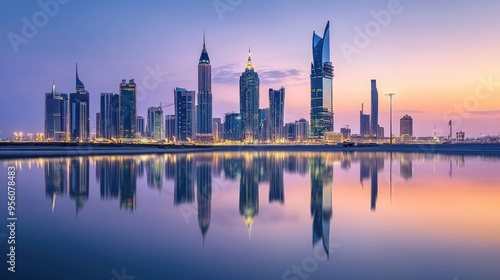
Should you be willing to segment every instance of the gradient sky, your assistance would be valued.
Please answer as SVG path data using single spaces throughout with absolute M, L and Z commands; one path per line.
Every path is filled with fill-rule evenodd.
M 43 132 L 44 93 L 50 92 L 52 81 L 56 83 L 58 92 L 69 93 L 75 90 L 74 67 L 78 61 L 80 78 L 91 95 L 91 128 L 95 128 L 95 114 L 99 108 L 100 92 L 117 92 L 122 79 L 134 79 L 143 88 L 138 94 L 138 115 L 146 116 L 147 107 L 173 102 L 173 87 L 197 90 L 197 65 L 202 46 L 202 33 L 206 31 L 208 51 L 212 62 L 214 117 L 222 117 L 225 112 L 239 111 L 239 77 L 245 66 L 249 46 L 252 50 L 252 60 L 261 80 L 260 103 L 262 108 L 268 107 L 268 88 L 286 86 L 285 121 L 289 122 L 303 117 L 309 120 L 310 102 L 309 77 L 312 54 L 311 43 L 313 30 L 322 35 L 327 21 L 331 21 L 331 59 L 335 68 L 334 93 L 335 131 L 346 125 L 351 125 L 354 133 L 359 133 L 359 109 L 364 101 L 367 114 L 370 107 L 370 79 L 377 78 L 379 93 L 379 123 L 389 131 L 389 100 L 383 94 L 394 91 L 394 133 L 399 135 L 399 118 L 408 113 L 414 118 L 414 132 L 418 135 L 432 135 L 435 124 L 439 135 L 447 134 L 447 120 L 455 120 L 454 130 L 464 130 L 468 136 L 478 136 L 482 133 L 497 135 L 500 131 L 500 2 L 487 0 L 430 1 L 402 0 L 388 23 L 371 33 L 368 44 L 360 45 L 359 52 L 350 56 L 345 54 L 345 45 L 355 46 L 356 28 L 363 30 L 375 20 L 372 13 L 387 10 L 392 0 L 352 1 L 294 0 L 239 0 L 133 1 L 102 1 L 58 0 L 67 3 L 59 5 L 59 11 L 15 52 L 9 38 L 12 33 L 22 36 L 23 16 L 33 23 L 33 16 L 43 10 L 37 1 L 17 1 L 5 6 L 0 26 L 0 80 L 4 90 L 0 97 L 0 138 L 10 138 L 14 131 Z M 155 69 L 163 73 L 156 84 L 149 73 Z M 217 11 L 215 4 L 229 8 L 224 12 Z M 493 81 L 485 87 L 480 79 Z M 173 115 L 173 107 L 164 111 Z M 149 81 L 150 86 L 144 90 L 144 83 Z

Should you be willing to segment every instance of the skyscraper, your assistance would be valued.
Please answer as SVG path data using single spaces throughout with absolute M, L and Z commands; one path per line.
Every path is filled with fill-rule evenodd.
M 119 124 L 120 116 L 119 118 L 120 108 L 120 97 L 118 94 L 108 93 L 101 93 L 100 106 L 100 121 L 101 137 L 108 139 L 115 138 L 119 137 Z
M 137 129 L 136 134 L 140 137 L 144 136 L 145 134 L 145 124 L 144 117 L 140 116 L 137 116 L 136 121 L 136 127 Z
M 223 132 L 222 127 L 222 122 L 221 118 L 213 118 L 212 126 L 212 130 L 213 138 L 215 142 L 219 142 L 221 140 L 222 132 Z
M 176 130 L 176 139 L 180 141 L 185 141 L 193 138 L 194 134 L 194 128 L 193 123 L 195 115 L 194 113 L 195 91 L 188 91 L 183 88 L 174 88 L 175 108 L 175 112 L 176 120 L 175 124 Z
M 286 89 L 282 86 L 279 90 L 269 89 L 269 95 L 270 117 L 271 121 L 270 122 L 270 137 L 273 142 L 282 138 L 283 138 L 284 116 L 285 91 Z
M 254 70 L 249 50 L 248 60 L 245 69 L 240 78 L 240 113 L 242 121 L 243 134 L 243 138 L 245 141 L 252 142 L 259 138 L 259 111 L 258 113 L 259 105 L 259 79 L 258 75 Z
M 70 94 L 70 122 L 71 140 L 85 140 L 89 138 L 90 132 L 90 125 L 89 102 L 89 93 L 85 89 L 83 82 L 79 79 L 78 74 L 78 69 L 76 65 L 76 84 L 75 88 L 76 92 Z
M 48 139 L 58 141 L 66 141 L 69 136 L 69 108 L 68 95 L 61 93 L 57 93 L 55 84 L 53 84 L 51 93 L 46 93 L 45 98 L 45 138 Z
M 119 124 L 120 132 L 120 137 L 125 138 L 134 138 L 136 131 L 136 119 L 137 115 L 136 110 L 136 85 L 134 79 L 129 80 L 127 84 L 125 79 L 123 79 L 120 85 L 120 114 L 119 112 L 120 120 Z
M 334 125 L 333 100 L 333 86 L 332 82 L 334 75 L 334 69 L 330 59 L 330 47 L 329 26 L 329 22 L 328 22 L 325 29 L 323 37 L 318 36 L 314 31 L 312 44 L 313 54 L 313 61 L 311 65 L 311 73 L 310 77 L 311 87 L 311 127 L 310 132 L 312 137 L 323 137 L 326 132 L 333 131 Z
M 271 129 L 270 125 L 271 121 L 270 110 L 269 108 L 265 108 L 263 109 L 259 109 L 259 140 L 262 141 L 267 141 L 271 139 L 270 137 Z
M 206 49 L 205 40 L 205 35 L 203 38 L 203 47 L 198 66 L 198 94 L 197 117 L 197 134 L 212 134 L 212 103 L 211 80 L 211 69 L 210 60 Z
M 377 80 L 373 79 L 371 81 L 371 135 L 378 139 L 379 138 L 380 138 L 379 130 L 378 117 L 378 92 L 377 88 L 376 81 Z
M 241 140 L 242 138 L 242 125 L 241 118 L 240 114 L 236 113 L 232 112 L 234 113 L 226 113 L 224 117 L 224 139 L 227 140 Z
M 175 115 L 166 115 L 165 118 L 165 138 L 169 141 L 173 141 L 175 136 L 176 136 L 175 131 L 176 126 L 175 125 L 176 118 Z
M 362 104 L 362 107 L 360 113 L 360 136 L 366 136 L 370 135 L 370 115 L 366 114 L 364 114 L 364 104 Z
M 413 136 L 413 119 L 408 115 L 404 115 L 400 120 L 400 136 L 406 135 Z
M 165 135 L 164 131 L 163 120 L 163 111 L 161 107 L 150 107 L 149 109 L 148 107 L 147 126 L 147 135 L 152 139 L 159 141 L 163 140 Z
M 304 141 L 308 139 L 309 133 L 309 124 L 306 119 L 302 118 L 296 121 L 295 120 L 296 130 L 296 140 L 299 141 Z

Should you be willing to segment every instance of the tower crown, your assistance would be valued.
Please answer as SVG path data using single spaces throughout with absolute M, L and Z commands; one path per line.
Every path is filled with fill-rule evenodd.
M 254 70 L 253 64 L 251 58 L 251 54 L 250 49 L 249 47 L 249 51 L 247 63 L 245 69 L 248 70 Z

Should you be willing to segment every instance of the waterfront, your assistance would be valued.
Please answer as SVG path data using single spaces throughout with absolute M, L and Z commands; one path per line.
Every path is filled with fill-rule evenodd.
M 5 160 L 1 162 L 0 181 L 7 182 L 6 174 L 9 166 L 16 166 L 18 210 L 17 279 L 111 279 L 124 272 L 139 279 L 300 279 L 306 276 L 310 279 L 499 279 L 500 238 L 500 156 L 409 153 L 365 153 L 354 150 L 350 152 L 286 152 L 256 151 L 147 155 L 124 155 Z M 0 243 L 3 252 L 6 243 Z

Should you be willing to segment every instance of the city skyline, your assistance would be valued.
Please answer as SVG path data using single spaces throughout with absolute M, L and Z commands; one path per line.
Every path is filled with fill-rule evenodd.
M 138 115 L 145 115 L 147 108 L 161 102 L 170 103 L 173 99 L 171 88 L 180 85 L 192 89 L 196 88 L 196 62 L 203 29 L 207 30 L 207 42 L 210 46 L 213 69 L 214 117 L 222 117 L 224 113 L 237 110 L 239 101 L 235 93 L 237 89 L 237 76 L 243 66 L 241 59 L 248 45 L 252 46 L 254 62 L 261 78 L 261 92 L 284 85 L 287 89 L 285 123 L 308 117 L 309 108 L 303 104 L 308 100 L 311 31 L 322 29 L 326 21 L 331 20 L 331 58 L 336 70 L 334 89 L 335 132 L 348 123 L 355 133 L 359 131 L 359 103 L 368 104 L 369 79 L 377 79 L 379 91 L 379 125 L 388 128 L 389 101 L 383 95 L 388 92 L 399 93 L 394 102 L 394 117 L 398 119 L 406 114 L 411 114 L 415 122 L 414 135 L 432 136 L 435 124 L 439 136 L 446 136 L 448 119 L 456 121 L 453 129 L 465 131 L 468 136 L 478 137 L 480 133 L 497 135 L 495 125 L 500 117 L 498 91 L 499 70 L 494 67 L 500 55 L 494 51 L 500 45 L 493 35 L 499 19 L 494 16 L 500 8 L 498 3 L 460 1 L 460 5 L 437 4 L 425 1 L 418 3 L 402 1 L 387 26 L 382 26 L 377 36 L 369 37 L 369 44 L 350 56 L 345 55 L 345 44 L 353 45 L 357 26 L 361 29 L 374 20 L 373 14 L 388 9 L 388 1 L 361 2 L 365 5 L 330 3 L 319 1 L 305 3 L 293 2 L 285 6 L 257 1 L 240 3 L 221 18 L 210 2 L 202 7 L 214 13 L 205 20 L 196 20 L 179 29 L 171 30 L 158 13 L 146 7 L 137 7 L 142 11 L 146 10 L 152 13 L 151 19 L 135 26 L 137 40 L 147 42 L 118 49 L 117 44 L 128 34 L 125 30 L 93 46 L 70 46 L 66 42 L 48 49 L 47 44 L 65 34 L 67 28 L 79 22 L 71 17 L 79 9 L 99 14 L 98 9 L 90 11 L 77 3 L 61 4 L 59 13 L 26 44 L 19 45 L 19 53 L 15 53 L 8 39 L 1 42 L 2 56 L 10 68 L 1 70 L 0 77 L 11 94 L 0 97 L 2 117 L 16 114 L 20 108 L 28 108 L 33 115 L 15 117 L 15 121 L 2 123 L 0 138 L 11 138 L 14 131 L 43 132 L 43 122 L 31 121 L 43 115 L 43 108 L 36 107 L 37 102 L 25 104 L 25 98 L 41 100 L 54 79 L 60 91 L 70 93 L 74 85 L 71 70 L 77 60 L 80 64 L 79 71 L 90 94 L 92 128 L 95 114 L 99 111 L 98 101 L 101 92 L 117 93 L 116 83 L 124 77 L 135 78 L 138 84 Z M 25 15 L 28 19 L 41 8 L 34 3 L 15 6 L 1 30 L 3 34 L 20 33 L 23 23 L 20 19 Z M 285 21 L 274 20 L 269 30 L 262 29 L 267 20 L 253 28 L 243 21 L 259 8 L 265 14 L 275 12 L 278 6 L 284 8 Z M 91 23 L 80 35 L 87 40 L 98 40 L 107 33 L 98 31 Z M 161 36 L 146 36 L 163 33 L 168 33 L 167 37 L 182 34 L 183 46 L 168 45 Z M 201 8 L 180 9 L 187 4 L 178 3 L 180 16 L 186 12 L 201 13 Z M 115 11 L 103 10 L 111 15 L 136 6 L 126 2 Z M 297 11 L 309 11 L 316 5 L 324 9 L 310 17 Z M 271 45 L 265 40 L 277 34 L 287 39 Z M 239 28 L 250 32 L 242 41 L 233 31 Z M 111 26 L 117 30 L 130 25 L 120 21 Z M 298 14 L 301 20 L 293 23 L 285 17 Z M 145 88 L 144 78 L 149 75 L 149 89 L 141 94 L 140 90 Z M 480 88 L 483 97 L 492 89 L 488 97 L 476 98 L 475 91 Z M 156 71 L 161 74 L 168 73 L 160 77 L 150 75 Z M 426 23 L 422 23 L 422 15 L 427 15 Z M 423 101 L 433 99 L 432 106 Z M 261 97 L 261 108 L 267 107 Z M 395 127 L 394 134 L 399 135 L 399 128 Z M 158 8 L 170 5 L 157 3 Z M 171 114 L 173 109 L 168 109 L 166 114 Z M 341 11 L 353 17 L 343 16 Z M 449 110 L 448 118 L 443 116 Z

